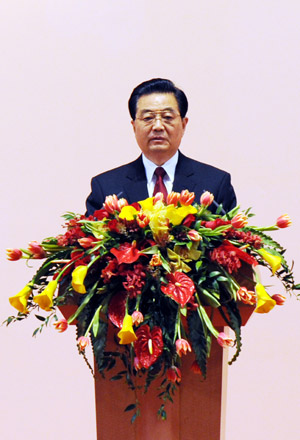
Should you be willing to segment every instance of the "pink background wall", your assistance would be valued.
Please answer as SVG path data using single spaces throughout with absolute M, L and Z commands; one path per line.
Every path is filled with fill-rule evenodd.
M 26 247 L 27 242 L 60 233 L 61 215 L 67 210 L 83 212 L 91 176 L 133 159 L 138 153 L 127 113 L 127 100 L 132 88 L 143 80 L 158 76 L 168 77 L 185 90 L 190 102 L 189 123 L 182 147 L 187 155 L 230 171 L 242 208 L 253 207 L 256 224 L 272 224 L 279 215 L 288 212 L 293 219 L 293 227 L 273 235 L 288 249 L 287 258 L 295 261 L 295 273 L 300 281 L 299 231 L 300 227 L 299 196 L 300 32 L 299 23 L 300 5 L 297 0 L 206 1 L 122 0 L 104 2 L 100 0 L 10 0 L 0 2 L 1 167 L 2 217 L 1 240 L 1 322 L 14 311 L 6 299 L 19 291 L 34 273 L 21 262 L 10 263 L 5 260 L 4 249 L 10 247 Z M 82 359 L 77 355 L 73 328 L 61 335 L 50 329 L 36 338 L 30 338 L 38 323 L 33 318 L 24 322 L 1 329 L 1 365 L 0 438 L 4 440 L 27 439 L 34 440 L 95 439 L 93 380 Z M 226 427 L 226 440 L 299 439 L 300 381 L 299 335 L 300 331 L 300 303 L 288 298 L 285 306 L 274 310 L 268 316 L 254 315 L 244 331 L 243 350 L 239 359 L 229 370 Z

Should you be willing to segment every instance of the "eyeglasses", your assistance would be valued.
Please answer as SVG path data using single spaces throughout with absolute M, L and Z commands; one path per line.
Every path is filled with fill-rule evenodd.
M 152 112 L 148 111 L 144 113 L 142 117 L 137 118 L 143 125 L 148 126 L 153 125 L 156 121 L 158 117 L 163 125 L 167 125 L 172 126 L 177 118 L 181 116 L 180 115 L 172 111 L 162 111 Z

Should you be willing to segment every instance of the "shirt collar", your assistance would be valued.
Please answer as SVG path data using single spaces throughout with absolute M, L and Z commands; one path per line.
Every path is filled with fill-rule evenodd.
M 179 152 L 178 154 L 178 150 L 169 160 L 162 165 L 167 174 L 168 179 L 173 183 L 175 176 L 175 170 L 178 160 Z M 153 175 L 155 170 L 157 167 L 157 165 L 151 161 L 143 154 L 142 155 L 142 159 L 145 169 L 146 176 L 148 184 L 153 178 Z

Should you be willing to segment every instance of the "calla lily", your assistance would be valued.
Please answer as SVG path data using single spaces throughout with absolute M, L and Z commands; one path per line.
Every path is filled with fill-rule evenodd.
M 258 250 L 257 251 L 266 262 L 271 266 L 273 275 L 277 270 L 279 270 L 281 266 L 282 258 L 278 255 L 274 255 L 269 252 L 265 249 L 262 248 Z
M 57 280 L 53 280 L 48 283 L 48 284 L 44 290 L 33 298 L 33 301 L 39 305 L 39 307 L 46 311 L 51 311 L 51 309 L 53 305 L 53 296 L 57 287 L 58 283 Z
M 128 220 L 126 221 L 130 221 L 134 220 L 134 217 L 140 212 L 136 210 L 135 207 L 128 205 L 129 206 L 124 206 L 121 210 L 120 215 L 119 213 L 119 218 L 124 219 Z
M 137 337 L 133 329 L 132 316 L 127 314 L 126 314 L 124 318 L 122 328 L 118 333 L 117 335 L 120 339 L 119 343 L 123 345 L 131 343 L 137 340 Z
M 86 293 L 86 289 L 84 283 L 85 278 L 87 274 L 88 268 L 87 266 L 80 265 L 73 270 L 72 275 L 72 286 L 74 290 L 78 293 L 84 294 Z
M 28 285 L 26 285 L 18 294 L 14 296 L 9 298 L 9 301 L 11 305 L 15 308 L 21 313 L 25 314 L 29 312 L 27 308 L 27 302 L 32 292 L 32 286 Z
M 271 298 L 266 291 L 263 285 L 259 283 L 257 283 L 255 289 L 256 289 L 257 297 L 257 305 L 255 311 L 257 313 L 268 313 L 276 305 L 276 301 Z

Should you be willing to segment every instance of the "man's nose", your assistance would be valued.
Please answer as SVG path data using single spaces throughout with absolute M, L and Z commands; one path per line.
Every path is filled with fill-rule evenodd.
M 163 125 L 161 117 L 160 115 L 156 115 L 155 121 L 153 123 L 153 129 L 156 130 L 163 130 L 164 128 L 164 123 Z

